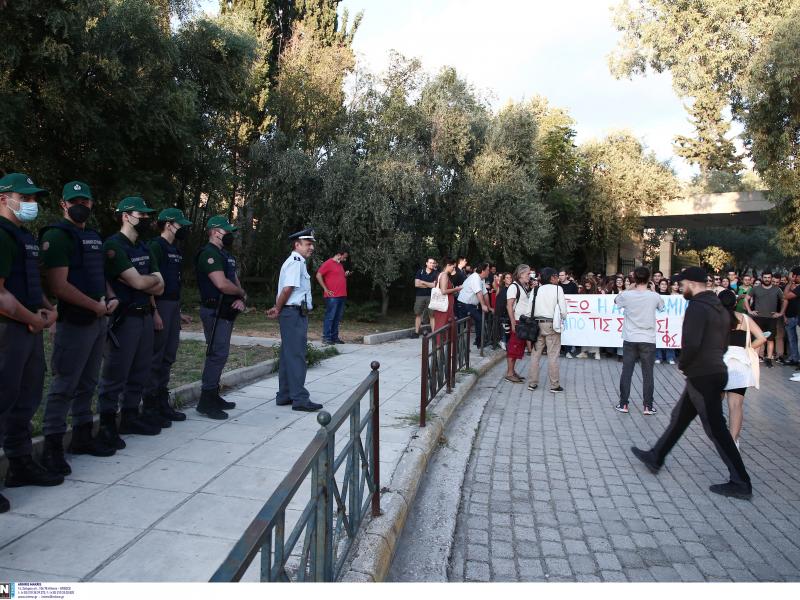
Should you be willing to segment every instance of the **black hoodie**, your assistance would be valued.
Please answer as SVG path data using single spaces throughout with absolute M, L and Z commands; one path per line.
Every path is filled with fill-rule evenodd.
M 730 326 L 730 315 L 713 291 L 705 291 L 692 297 L 688 305 L 683 321 L 681 349 L 678 368 L 688 377 L 727 373 L 727 368 L 722 358 L 727 349 Z

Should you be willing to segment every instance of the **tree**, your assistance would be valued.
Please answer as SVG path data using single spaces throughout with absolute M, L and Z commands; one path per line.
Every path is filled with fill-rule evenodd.
M 800 170 L 797 165 L 800 158 L 800 68 L 797 58 L 800 47 L 800 6 L 798 6 L 776 25 L 773 38 L 760 49 L 751 63 L 747 78 L 748 84 L 743 93 L 742 107 L 745 123 L 745 138 L 756 168 L 771 191 L 770 196 L 776 204 L 781 225 L 778 237 L 780 247 L 787 255 L 800 256 L 800 236 L 797 225 L 800 214 Z
M 638 0 L 632 4 L 627 0 L 618 6 L 615 16 L 615 24 L 624 35 L 610 61 L 611 72 L 620 77 L 644 75 L 650 67 L 657 72 L 670 71 L 676 93 L 680 96 L 694 99 L 690 111 L 696 131 L 695 139 L 678 138 L 676 151 L 701 167 L 703 173 L 712 168 L 735 169 L 740 165 L 726 136 L 728 128 L 721 114 L 725 106 L 731 106 L 736 116 L 751 58 L 771 36 L 777 22 L 798 4 L 798 0 Z
M 709 246 L 699 252 L 703 264 L 715 272 L 720 272 L 728 265 L 732 264 L 733 258 L 732 254 L 717 246 Z
M 607 136 L 604 140 L 585 143 L 580 149 L 589 180 L 586 185 L 588 225 L 584 246 L 587 256 L 616 249 L 621 240 L 640 229 L 640 215 L 647 211 L 658 210 L 662 203 L 678 196 L 679 188 L 674 173 L 666 166 L 658 161 L 653 152 L 647 152 L 641 143 L 628 132 L 620 132 Z

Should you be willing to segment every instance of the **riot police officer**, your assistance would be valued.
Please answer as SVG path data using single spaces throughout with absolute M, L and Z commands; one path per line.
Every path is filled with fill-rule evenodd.
M 164 289 L 164 281 L 155 264 L 155 259 L 140 237 L 150 229 L 150 213 L 154 212 L 141 197 L 126 197 L 118 205 L 116 211 L 121 223 L 121 229 L 106 240 L 103 246 L 105 257 L 105 274 L 114 294 L 110 299 L 117 298 L 120 304 L 112 315 L 104 351 L 104 361 L 98 395 L 98 406 L 100 414 L 100 437 L 107 444 L 121 450 L 126 445 L 118 434 L 158 435 L 160 424 L 139 414 L 139 408 L 145 381 L 150 375 L 154 336 L 151 295 L 160 295 Z M 116 415 L 121 398 L 121 420 L 117 428 Z
M 55 322 L 56 314 L 42 291 L 39 267 L 39 247 L 35 238 L 22 224 L 33 221 L 38 213 L 37 197 L 46 194 L 46 190 L 37 187 L 29 176 L 13 173 L 0 178 L 0 292 L 3 292 L 5 308 L 0 313 L 0 380 L 2 387 L 0 394 L 0 440 L 10 463 L 4 484 L 9 488 L 28 485 L 51 486 L 63 483 L 63 476 L 51 473 L 33 460 L 30 422 L 42 399 L 45 365 L 42 330 Z M 8 500 L 0 494 L 0 513 L 10 509 Z
M 223 410 L 235 408 L 235 403 L 224 400 L 219 394 L 219 384 L 222 372 L 227 361 L 234 320 L 245 307 L 246 294 L 239 281 L 236 271 L 236 260 L 229 252 L 233 242 L 233 232 L 238 231 L 224 216 L 218 215 L 209 219 L 206 226 L 209 241 L 198 252 L 195 259 L 196 273 L 201 299 L 200 313 L 207 345 L 207 350 L 202 376 L 201 396 L 196 408 L 197 412 L 213 419 L 225 419 L 229 416 Z
M 107 286 L 104 274 L 102 243 L 99 233 L 85 226 L 93 207 L 93 197 L 89 186 L 85 182 L 74 181 L 64 185 L 61 202 L 64 219 L 41 230 L 40 242 L 46 282 L 50 291 L 58 300 L 58 323 L 54 338 L 51 364 L 53 376 L 45 407 L 43 422 L 45 441 L 41 464 L 52 472 L 67 475 L 72 471 L 64 457 L 63 438 L 66 431 L 66 415 L 71 412 L 73 429 L 70 450 L 73 454 L 89 454 L 95 456 L 112 456 L 117 450 L 92 437 L 93 422 L 92 399 L 97 385 L 106 333 L 106 316 L 116 309 L 119 300 L 105 301 Z
M 309 393 L 305 386 L 307 366 L 306 357 L 308 321 L 308 312 L 313 309 L 310 278 L 305 261 L 313 255 L 315 239 L 313 229 L 307 229 L 288 236 L 293 246 L 293 251 L 282 265 L 279 278 L 276 305 L 267 312 L 268 318 L 279 318 L 281 341 L 279 365 L 279 389 L 275 399 L 278 406 L 291 404 L 293 410 L 310 412 L 321 409 L 322 405 L 311 401 Z
M 187 238 L 191 223 L 178 208 L 166 208 L 159 213 L 157 223 L 161 233 L 149 243 L 149 247 L 164 281 L 164 292 L 154 300 L 155 306 L 153 318 L 155 330 L 151 377 L 147 381 L 145 398 L 143 404 L 147 413 L 159 415 L 162 419 L 162 426 L 169 427 L 172 421 L 183 421 L 187 418 L 184 413 L 174 410 L 169 401 L 169 382 L 171 368 L 176 359 L 182 321 L 190 321 L 180 313 L 182 254 L 177 244 Z

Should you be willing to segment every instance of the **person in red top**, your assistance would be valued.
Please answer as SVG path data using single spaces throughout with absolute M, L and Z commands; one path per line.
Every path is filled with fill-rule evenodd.
M 346 278 L 350 275 L 350 271 L 345 271 L 343 264 L 349 257 L 349 251 L 343 247 L 334 256 L 323 263 L 316 273 L 316 279 L 324 290 L 325 310 L 322 340 L 323 344 L 340 344 L 345 343 L 339 336 L 339 325 L 342 318 L 347 296 L 347 283 Z
M 454 314 L 455 294 L 461 291 L 461 286 L 454 286 L 451 279 L 456 271 L 456 263 L 455 259 L 446 258 L 443 260 L 444 268 L 437 278 L 437 284 L 441 292 L 447 296 L 448 300 L 448 307 L 447 311 L 432 311 L 432 330 L 436 330 L 446 324 L 449 320 L 454 318 Z

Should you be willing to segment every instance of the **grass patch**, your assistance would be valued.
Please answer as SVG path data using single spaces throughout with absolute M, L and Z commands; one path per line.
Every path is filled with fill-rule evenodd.
M 309 367 L 315 366 L 325 359 L 338 355 L 339 353 L 335 346 L 324 346 L 320 349 L 309 343 L 306 348 L 306 362 Z M 275 359 L 272 369 L 273 373 L 279 371 L 280 353 L 280 344 L 271 348 L 272 354 L 271 358 Z
M 402 422 L 403 424 L 412 426 L 419 425 L 420 421 L 420 413 L 421 412 L 418 411 L 394 418 Z M 426 409 L 426 420 L 430 420 L 438 416 L 435 412 L 429 409 Z
M 173 365 L 169 387 L 174 388 L 200 380 L 205 358 L 206 345 L 202 342 L 196 341 L 182 340 L 179 346 L 175 364 Z M 273 358 L 273 348 L 258 346 L 247 347 L 243 346 L 230 346 L 230 354 L 225 368 L 226 372 L 256 364 Z M 48 366 L 45 376 L 43 400 L 32 421 L 33 435 L 39 435 L 42 431 L 42 419 L 47 396 L 52 379 L 50 364 L 52 353 L 52 337 L 49 332 L 44 332 L 44 339 L 45 355 Z

